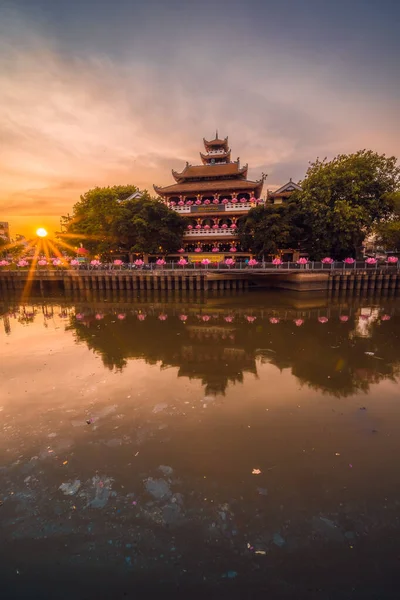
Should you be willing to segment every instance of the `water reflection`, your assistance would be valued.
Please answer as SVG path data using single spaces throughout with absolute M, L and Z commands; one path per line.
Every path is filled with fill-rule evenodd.
M 163 302 L 121 298 L 31 300 L 24 304 L 8 300 L 0 306 L 3 327 L 0 333 L 0 411 L 3 431 L 0 440 L 0 513 L 3 549 L 0 568 L 3 598 L 138 598 L 154 582 L 157 594 L 171 583 L 175 597 L 260 597 L 270 590 L 272 598 L 386 598 L 383 587 L 396 571 L 400 489 L 396 474 L 398 469 L 400 412 L 398 402 L 399 347 L 400 307 L 398 300 L 365 301 L 250 294 L 241 296 Z M 349 398 L 356 391 L 369 391 L 367 396 Z
M 260 297 L 249 295 L 234 303 L 228 298 L 195 304 L 191 303 L 139 302 L 132 303 L 107 301 L 92 303 L 85 301 L 65 302 L 43 301 L 22 305 L 4 304 L 2 310 L 4 330 L 7 335 L 12 335 L 14 321 L 26 326 L 41 323 L 46 328 L 55 323 L 65 323 L 64 328 L 73 333 L 78 344 L 84 344 L 101 357 L 104 365 L 111 370 L 124 370 L 130 360 L 141 359 L 152 365 L 159 363 L 162 369 L 173 367 L 178 368 L 178 376 L 201 380 L 207 395 L 224 393 L 229 385 L 242 382 L 246 372 L 256 377 L 258 364 L 270 363 L 282 371 L 288 368 L 300 382 L 314 389 L 337 396 L 349 396 L 358 391 L 368 392 L 370 385 L 385 379 L 395 380 L 399 376 L 400 362 L 400 312 L 398 300 L 387 300 L 378 305 L 356 302 L 326 302 L 304 301 L 302 308 L 287 305 L 287 299 L 274 297 L 268 302 L 260 301 Z

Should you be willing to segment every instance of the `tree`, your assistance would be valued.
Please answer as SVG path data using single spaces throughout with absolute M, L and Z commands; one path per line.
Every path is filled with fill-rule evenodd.
M 142 253 L 164 254 L 175 252 L 181 247 L 183 235 L 186 226 L 185 221 L 179 214 L 169 208 L 163 203 L 146 196 L 139 199 L 127 201 L 122 204 L 114 221 L 112 230 L 115 237 L 131 252 Z
M 101 188 L 97 187 L 86 192 L 74 206 L 72 216 L 61 217 L 65 231 L 59 236 L 73 246 L 77 246 L 81 242 L 90 252 L 98 254 L 118 249 L 118 241 L 112 234 L 112 226 L 120 209 L 120 200 L 123 200 L 139 190 L 136 186 L 128 185 Z
M 176 251 L 180 247 L 185 226 L 183 218 L 159 201 L 150 197 L 147 192 L 143 192 L 139 199 L 126 200 L 139 189 L 132 185 L 101 188 L 97 187 L 86 192 L 74 206 L 72 216 L 62 217 L 64 232 L 59 235 L 60 239 L 75 247 L 81 243 L 91 252 L 105 256 L 112 251 L 119 251 L 147 253 L 155 253 Z
M 372 231 L 373 227 L 390 216 L 393 210 L 393 194 L 400 189 L 400 169 L 397 165 L 397 159 L 366 150 L 362 150 L 350 155 L 339 155 L 331 161 L 317 159 L 308 169 L 300 191 L 294 193 L 291 199 L 298 201 L 305 235 L 305 245 L 312 258 L 317 259 L 330 254 L 338 259 L 346 256 L 355 255 L 364 238 Z
M 261 256 L 266 255 L 273 255 L 283 248 L 297 248 L 302 235 L 302 230 L 299 224 L 299 214 L 295 203 L 291 202 L 287 204 L 277 205 L 261 205 L 251 209 L 246 217 L 239 220 L 239 232 L 241 243 L 244 248 L 250 249 L 256 254 Z
M 375 230 L 376 242 L 388 250 L 400 251 L 400 192 L 396 194 L 393 194 L 391 199 L 393 202 L 393 212 L 388 219 L 378 224 Z

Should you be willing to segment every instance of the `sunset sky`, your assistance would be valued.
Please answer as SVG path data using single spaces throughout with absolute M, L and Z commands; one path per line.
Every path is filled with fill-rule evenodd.
M 269 174 L 264 190 L 304 176 L 308 160 L 366 148 L 400 156 L 399 94 L 400 6 L 397 0 L 338 0 L 329 3 L 322 0 L 204 0 L 200 2 L 175 0 L 0 0 L 0 220 L 9 220 L 12 232 L 30 234 L 41 225 L 57 231 L 60 215 L 71 211 L 80 194 L 94 186 L 131 183 L 152 191 L 152 184 L 172 184 L 171 167 L 181 171 L 186 160 L 198 164 L 203 137 L 212 138 L 217 127 L 221 136 L 228 135 L 233 157 L 250 164 L 249 176 L 256 179 L 264 171 Z

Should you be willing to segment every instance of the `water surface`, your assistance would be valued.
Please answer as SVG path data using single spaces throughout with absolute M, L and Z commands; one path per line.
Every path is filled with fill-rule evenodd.
M 2 586 L 6 598 L 137 598 L 149 591 L 194 597 L 210 594 L 222 598 L 268 595 L 274 598 L 394 598 L 398 581 L 400 482 L 398 473 L 399 439 L 400 300 L 328 300 L 314 295 L 249 294 L 208 298 L 114 298 L 3 300 L 0 305 L 3 327 L 0 333 L 0 413 L 2 428 L 0 443 L 0 547 Z

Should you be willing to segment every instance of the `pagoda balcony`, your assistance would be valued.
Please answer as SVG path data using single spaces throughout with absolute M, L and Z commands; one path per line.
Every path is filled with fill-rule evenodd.
M 218 213 L 218 212 L 225 213 L 234 213 L 241 212 L 245 213 L 255 206 L 255 203 L 245 202 L 236 202 L 238 203 L 233 203 L 221 204 L 223 203 L 204 205 L 205 204 L 198 205 L 194 204 L 189 206 L 185 205 L 181 206 L 176 205 L 171 208 L 180 214 L 187 215 L 193 214 Z
M 215 229 L 204 229 L 206 228 L 196 229 L 196 228 L 184 232 L 184 239 L 187 240 L 193 238 L 201 238 L 216 239 L 233 238 L 238 239 L 238 230 L 235 228 L 221 228 Z

